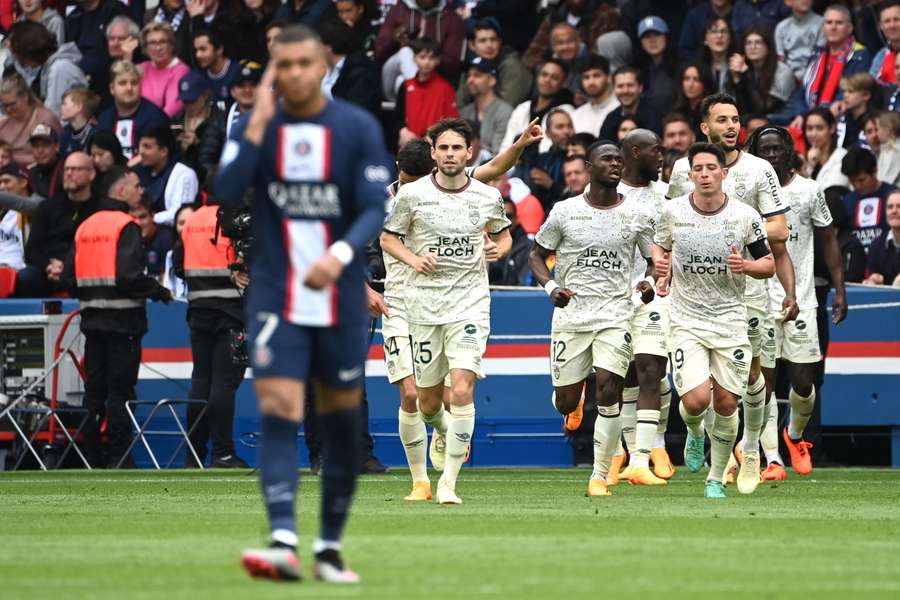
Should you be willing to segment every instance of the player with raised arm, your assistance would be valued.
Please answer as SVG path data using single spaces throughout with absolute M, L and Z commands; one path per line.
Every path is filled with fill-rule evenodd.
M 486 261 L 495 260 L 509 251 L 512 242 L 501 197 L 497 190 L 471 178 L 465 171 L 466 162 L 471 158 L 473 133 L 467 123 L 460 119 L 445 119 L 432 126 L 427 135 L 433 142 L 432 156 L 438 165 L 436 173 L 400 187 L 380 240 L 383 250 L 412 268 L 406 287 L 405 308 L 413 345 L 413 356 L 419 409 L 424 421 L 446 436 L 446 455 L 443 473 L 437 485 L 437 501 L 442 504 L 458 504 L 462 502 L 456 493 L 456 481 L 471 442 L 475 419 L 474 386 L 476 377 L 483 377 L 482 362 L 490 329 L 490 298 Z M 449 370 L 451 414 L 444 412 L 442 399 L 445 377 Z
M 260 480 L 271 532 L 270 548 L 244 551 L 241 562 L 251 576 L 295 580 L 300 578 L 296 549 L 295 505 L 297 482 L 297 428 L 303 416 L 304 387 L 313 379 L 324 444 L 320 533 L 314 544 L 316 577 L 328 582 L 357 583 L 360 578 L 344 564 L 341 555 L 341 535 L 350 510 L 358 469 L 361 387 L 367 351 L 368 316 L 364 251 L 381 227 L 390 172 L 379 125 L 368 113 L 342 101 L 325 99 L 320 86 L 327 70 L 322 43 L 313 31 L 301 25 L 284 29 L 273 42 L 271 59 L 257 91 L 256 105 L 247 120 L 236 124 L 225 147 L 215 188 L 223 206 L 237 206 L 248 188 L 254 189 L 253 214 L 254 246 L 250 269 L 251 283 L 247 305 L 250 353 L 261 417 Z
M 740 117 L 735 99 L 727 94 L 718 93 L 705 97 L 700 106 L 702 118 L 701 129 L 711 143 L 718 145 L 726 156 L 727 174 L 722 188 L 731 200 L 743 202 L 756 210 L 765 220 L 765 226 L 778 273 L 786 291 L 786 303 L 795 303 L 793 266 L 784 245 L 788 235 L 786 215 L 790 207 L 781 197 L 777 176 L 769 163 L 738 148 L 738 139 L 741 127 Z M 772 326 L 768 303 L 768 291 L 765 283 L 751 278 L 746 285 L 747 325 L 752 351 L 752 358 L 747 385 L 747 394 L 743 397 L 745 438 L 750 449 L 756 448 L 765 422 L 766 400 L 765 380 L 761 373 L 760 359 L 767 332 Z M 672 198 L 687 194 L 694 188 L 687 157 L 677 160 L 672 171 L 667 197 Z M 750 450 L 738 477 L 738 485 L 743 493 L 751 493 L 759 483 L 759 452 Z M 703 437 L 689 439 L 690 445 L 685 447 L 685 463 L 691 473 L 699 471 L 704 461 Z
M 596 374 L 598 417 L 594 424 L 594 467 L 587 491 L 592 496 L 609 496 L 607 477 L 621 431 L 620 413 L 624 380 L 632 355 L 632 338 L 629 327 L 634 311 L 631 282 L 637 248 L 643 257 L 649 257 L 653 233 L 649 213 L 638 201 L 626 198 L 617 191 L 623 167 L 622 152 L 615 143 L 600 141 L 588 149 L 588 165 L 591 171 L 591 190 L 556 204 L 536 236 L 529 261 L 537 282 L 545 288 L 554 305 L 551 346 L 551 372 L 557 410 L 564 415 L 574 411 L 581 401 L 585 380 L 593 370 Z M 636 288 L 645 304 L 653 299 L 653 287 L 646 281 L 641 281 Z M 552 253 L 556 256 L 556 281 L 550 275 L 546 262 Z
M 688 155 L 694 192 L 666 202 L 654 237 L 653 258 L 655 264 L 657 293 L 665 297 L 670 292 L 671 346 L 673 350 L 674 383 L 681 399 L 681 413 L 688 430 L 688 443 L 703 445 L 703 420 L 710 403 L 710 378 L 715 415 L 710 434 L 712 444 L 711 463 L 705 493 L 706 498 L 724 498 L 724 469 L 733 449 L 738 427 L 737 401 L 745 393 L 751 349 L 746 326 L 747 312 L 744 299 L 747 277 L 766 279 L 775 273 L 774 260 L 766 242 L 766 235 L 759 212 L 733 200 L 723 190 L 723 181 L 727 175 L 725 154 L 718 145 L 698 142 L 690 148 Z M 752 258 L 744 258 L 745 250 Z
M 774 387 L 776 359 L 783 359 L 791 386 L 789 397 L 791 405 L 789 426 L 782 431 L 794 470 L 803 476 L 812 472 L 812 463 L 808 450 L 810 445 L 802 436 L 815 402 L 814 378 L 817 365 L 821 359 L 816 314 L 818 305 L 814 284 L 814 237 L 820 235 L 824 255 L 835 289 L 832 305 L 832 323 L 836 325 L 846 317 L 847 302 L 840 249 L 832 225 L 832 217 L 822 191 L 817 183 L 798 174 L 793 167 L 796 159 L 792 139 L 788 131 L 780 127 L 768 126 L 756 130 L 747 141 L 747 150 L 769 162 L 778 176 L 783 195 L 791 207 L 788 218 L 790 232 L 787 244 L 796 272 L 797 308 L 798 316 L 791 321 L 780 309 L 785 293 L 777 276 L 769 280 L 770 304 L 775 322 L 774 353 L 766 346 L 762 359 L 763 372 L 770 390 Z M 768 413 L 762 441 L 768 464 L 763 476 L 763 480 L 781 480 L 787 477 L 778 450 L 777 427 L 777 409 Z

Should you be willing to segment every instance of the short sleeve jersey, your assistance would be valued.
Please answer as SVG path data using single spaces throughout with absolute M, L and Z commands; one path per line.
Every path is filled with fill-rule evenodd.
M 749 245 L 759 240 L 766 240 L 766 232 L 759 214 L 744 204 L 728 199 L 722 208 L 713 213 L 703 212 L 695 206 L 690 194 L 666 202 L 654 239 L 655 243 L 671 252 L 672 270 L 670 301 L 670 317 L 673 324 L 699 332 L 738 339 L 746 336 L 747 318 L 744 297 L 747 276 L 732 273 L 726 264 L 732 244 L 742 251 Z
M 634 187 L 620 180 L 617 190 L 627 199 L 636 201 L 644 210 L 650 219 L 648 224 L 654 232 L 665 201 L 666 184 L 660 181 L 653 181 L 647 186 Z M 639 248 L 635 254 L 635 263 L 632 278 L 632 288 L 645 278 L 647 263 Z
M 786 247 L 794 265 L 797 301 L 801 310 L 812 309 L 818 307 L 814 282 L 814 243 L 815 229 L 830 226 L 832 222 L 832 216 L 820 187 L 815 181 L 796 175 L 782 189 L 782 194 L 790 204 L 792 210 L 787 213 L 789 236 Z M 776 275 L 768 281 L 771 302 L 770 309 L 774 312 L 779 312 L 784 298 L 784 290 Z
M 384 298 L 389 311 L 391 320 L 394 321 L 398 319 L 405 320 L 404 290 L 412 269 L 407 265 L 386 252 L 382 252 L 385 268 Z M 388 187 L 389 199 L 386 207 L 388 219 L 396 203 L 396 195 L 399 190 L 399 181 Z
M 642 256 L 649 256 L 653 232 L 646 212 L 637 201 L 622 197 L 616 205 L 605 208 L 597 208 L 588 204 L 584 193 L 555 204 L 535 238 L 537 244 L 556 253 L 555 280 L 560 286 L 573 290 L 577 294 L 567 307 L 554 309 L 552 331 L 596 331 L 605 327 L 626 323 L 632 318 L 634 309 L 631 300 L 631 280 L 634 267 L 635 249 L 639 248 Z
M 473 319 L 488 319 L 490 315 L 490 296 L 484 250 L 484 233 L 497 234 L 509 227 L 500 193 L 494 188 L 470 178 L 465 186 L 457 191 L 441 188 L 433 175 L 402 186 L 395 199 L 395 204 L 384 226 L 386 231 L 403 237 L 407 247 L 417 255 L 432 253 L 437 257 L 437 267 L 433 273 L 428 274 L 411 271 L 404 289 L 407 319 L 410 323 L 427 324 L 444 324 Z

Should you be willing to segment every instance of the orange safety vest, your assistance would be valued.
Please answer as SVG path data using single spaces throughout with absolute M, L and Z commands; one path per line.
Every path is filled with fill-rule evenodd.
M 230 238 L 217 231 L 217 206 L 206 205 L 195 211 L 188 219 L 181 233 L 184 250 L 184 269 L 189 301 L 204 298 L 239 299 L 242 293 L 231 282 L 229 264 L 233 262 L 233 255 Z
M 125 212 L 112 210 L 102 210 L 88 217 L 78 228 L 75 235 L 75 274 L 81 308 L 116 309 L 142 308 L 145 304 L 145 300 L 126 296 L 116 288 L 116 260 L 119 239 L 124 228 L 131 223 L 137 224 L 136 220 Z

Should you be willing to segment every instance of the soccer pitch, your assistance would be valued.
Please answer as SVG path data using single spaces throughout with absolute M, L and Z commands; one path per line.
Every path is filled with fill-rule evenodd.
M 364 580 L 355 588 L 329 586 L 307 579 L 298 585 L 249 580 L 237 561 L 243 548 L 265 543 L 265 521 L 255 475 L 232 471 L 0 473 L 0 594 L 1 598 L 230 599 L 363 597 L 368 598 L 595 598 L 716 595 L 720 597 L 900 597 L 900 470 L 816 470 L 814 476 L 761 485 L 755 495 L 742 498 L 731 485 L 728 500 L 704 500 L 701 474 L 687 475 L 682 467 L 668 486 L 659 488 L 616 487 L 612 498 L 586 498 L 587 470 L 463 470 L 457 490 L 466 503 L 455 507 L 403 502 L 409 478 L 401 468 L 388 475 L 361 477 L 345 545 L 345 555 Z M 301 562 L 307 576 L 311 562 L 310 544 L 317 528 L 319 479 L 305 472 L 301 475 Z

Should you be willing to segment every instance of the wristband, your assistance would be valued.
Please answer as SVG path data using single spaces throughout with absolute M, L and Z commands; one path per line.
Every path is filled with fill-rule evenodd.
M 336 242 L 329 247 L 328 252 L 334 256 L 342 265 L 346 266 L 353 260 L 354 254 L 353 248 L 345 241 L 340 241 Z
M 549 297 L 553 292 L 560 287 L 555 281 L 551 279 L 551 280 L 547 282 L 544 286 L 544 288 Z

